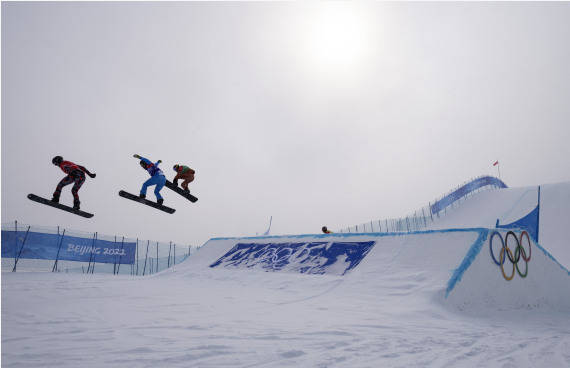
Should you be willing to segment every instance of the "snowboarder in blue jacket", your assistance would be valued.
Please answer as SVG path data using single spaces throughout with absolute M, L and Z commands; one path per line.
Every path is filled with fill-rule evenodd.
M 160 191 L 164 186 L 166 182 L 166 178 L 162 171 L 158 166 L 162 161 L 160 160 L 153 164 L 151 161 L 137 154 L 134 154 L 133 157 L 140 159 L 140 163 L 141 167 L 147 171 L 151 176 L 151 178 L 144 182 L 141 189 L 140 194 L 140 198 L 146 198 L 147 187 L 155 185 L 155 189 L 154 192 L 156 196 L 158 205 L 163 205 L 164 200 L 160 194 Z

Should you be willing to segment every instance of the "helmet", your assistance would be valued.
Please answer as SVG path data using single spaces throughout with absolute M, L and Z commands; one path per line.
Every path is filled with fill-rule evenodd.
M 328 230 L 326 226 L 323 226 L 322 229 L 323 233 L 326 233 Z
M 139 163 L 142 168 L 146 170 L 147 168 L 147 164 L 142 160 L 140 160 Z
M 63 160 L 63 157 L 61 156 L 56 156 L 52 159 L 52 163 L 55 165 L 59 166 Z
M 177 164 L 176 163 L 173 167 L 174 172 L 175 171 L 178 171 L 179 165 Z

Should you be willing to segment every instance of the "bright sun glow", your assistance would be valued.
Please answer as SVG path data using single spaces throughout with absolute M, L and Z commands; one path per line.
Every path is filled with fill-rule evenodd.
M 346 72 L 358 68 L 360 63 L 364 61 L 366 56 L 369 37 L 364 19 L 354 8 L 350 7 L 350 3 L 325 3 L 311 20 L 311 27 L 308 36 L 307 52 L 315 66 L 320 69 L 324 69 L 329 72 Z

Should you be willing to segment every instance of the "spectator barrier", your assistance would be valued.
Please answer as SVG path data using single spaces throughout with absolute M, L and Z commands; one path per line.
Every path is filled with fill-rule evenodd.
M 196 248 L 189 245 L 178 245 L 172 242 L 163 242 L 130 238 L 122 236 L 111 236 L 98 233 L 90 233 L 55 227 L 50 227 L 22 224 L 16 221 L 2 224 L 2 272 L 14 271 L 65 272 L 126 274 L 135 275 L 148 275 L 161 271 L 185 260 Z

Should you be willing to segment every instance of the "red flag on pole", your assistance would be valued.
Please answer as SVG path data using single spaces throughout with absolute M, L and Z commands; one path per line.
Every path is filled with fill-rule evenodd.
M 493 166 L 495 166 L 499 164 L 499 161 L 495 161 L 497 162 L 494 162 Z

